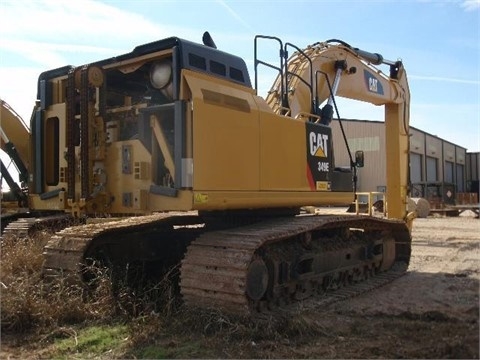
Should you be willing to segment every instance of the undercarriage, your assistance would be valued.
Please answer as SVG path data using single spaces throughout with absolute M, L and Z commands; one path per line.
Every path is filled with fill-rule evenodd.
M 112 270 L 116 278 L 128 278 L 130 283 L 138 285 L 145 279 L 159 281 L 174 268 L 182 300 L 189 307 L 213 308 L 224 312 L 245 315 L 276 311 L 312 297 L 332 301 L 355 295 L 371 288 L 370 278 L 375 278 L 374 287 L 403 274 L 409 265 L 411 240 L 409 232 L 404 222 L 365 216 L 341 215 L 304 215 L 272 218 L 246 225 L 219 229 L 194 212 L 179 213 L 163 213 L 68 227 L 54 234 L 44 249 L 44 275 L 50 279 L 65 276 L 84 283 L 91 278 L 90 266 L 99 264 Z

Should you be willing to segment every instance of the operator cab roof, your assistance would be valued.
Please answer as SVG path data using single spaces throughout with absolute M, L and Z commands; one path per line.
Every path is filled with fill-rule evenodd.
M 162 50 L 176 48 L 174 59 L 177 69 L 184 68 L 203 72 L 235 82 L 251 88 L 251 83 L 246 64 L 242 58 L 216 49 L 211 47 L 175 37 L 168 38 L 141 45 L 135 47 L 132 52 L 98 61 L 90 64 L 102 67 L 106 65 L 130 59 Z M 38 80 L 38 94 L 40 94 L 40 83 L 61 76 L 66 76 L 74 66 L 68 65 L 41 73 Z

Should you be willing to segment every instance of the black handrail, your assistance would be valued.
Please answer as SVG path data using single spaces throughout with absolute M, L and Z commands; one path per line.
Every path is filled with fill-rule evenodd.
M 286 101 L 284 79 L 284 63 L 283 59 L 284 57 L 283 42 L 279 38 L 271 36 L 260 35 L 256 35 L 254 39 L 254 85 L 257 96 L 258 94 L 258 73 L 257 66 L 260 64 L 276 70 L 279 72 L 280 78 L 280 83 L 281 89 L 280 89 L 282 101 L 282 106 L 288 107 L 288 103 L 284 102 Z M 273 40 L 277 41 L 280 45 L 279 49 L 280 61 L 280 67 L 275 66 L 258 59 L 257 44 L 257 39 L 262 39 Z
M 287 70 L 288 68 L 287 64 L 288 60 L 287 58 L 284 59 L 285 63 L 284 65 L 285 69 L 286 77 L 285 75 L 286 81 L 286 89 L 288 89 L 288 74 L 297 77 L 301 81 L 308 87 L 310 91 L 310 95 L 311 113 L 317 115 L 318 115 L 318 111 L 315 107 L 314 101 L 313 82 L 313 66 L 312 61 L 308 55 L 295 45 L 287 42 L 284 47 L 284 53 L 288 55 L 287 46 L 291 46 L 303 56 L 305 57 L 310 64 L 310 81 L 308 82 L 306 81 L 298 75 L 290 72 Z

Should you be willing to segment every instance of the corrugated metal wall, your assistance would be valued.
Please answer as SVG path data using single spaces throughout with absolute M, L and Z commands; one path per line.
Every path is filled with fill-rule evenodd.
M 418 192 L 423 192 L 427 182 L 454 183 L 458 192 L 465 192 L 466 178 L 466 149 L 418 129 L 410 127 L 411 179 L 413 183 L 419 183 Z M 344 120 L 342 122 L 352 155 L 357 150 L 363 150 L 365 154 L 365 167 L 359 170 L 359 180 L 358 187 L 359 191 L 378 191 L 384 189 L 386 182 L 385 144 L 384 125 L 382 121 Z M 349 160 L 338 120 L 331 123 L 334 143 L 335 166 L 348 166 Z M 477 169 L 479 169 L 480 154 L 476 158 Z
M 383 123 L 357 120 L 359 121 L 342 121 L 350 150 L 353 157 L 356 150 L 363 150 L 365 158 L 365 167 L 358 170 L 358 191 L 377 191 L 377 187 L 381 187 L 386 185 L 386 177 L 385 173 L 386 165 L 386 160 L 383 154 L 385 150 L 385 139 Z M 335 166 L 349 166 L 350 162 L 346 148 L 338 121 L 333 121 L 331 125 L 332 127 L 332 134 L 334 141 L 334 146 Z
M 474 152 L 470 153 L 467 153 L 466 156 L 466 180 L 469 181 L 476 181 L 480 180 L 480 152 Z
M 480 197 L 480 152 L 473 153 L 466 153 L 466 192 L 477 193 L 477 202 Z

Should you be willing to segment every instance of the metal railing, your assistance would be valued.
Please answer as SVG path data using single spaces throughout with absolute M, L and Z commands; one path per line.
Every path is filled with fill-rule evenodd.
M 383 212 L 383 216 L 386 216 L 387 209 L 387 205 L 385 199 L 385 195 L 387 195 L 383 192 L 356 192 L 355 203 L 355 211 L 357 215 L 360 213 L 359 198 L 359 196 L 367 196 L 368 200 L 368 215 L 371 216 L 373 212 L 373 207 L 374 203 L 379 200 L 377 200 L 373 201 L 373 196 L 376 195 L 381 195 L 383 203 L 383 207 L 382 212 Z

